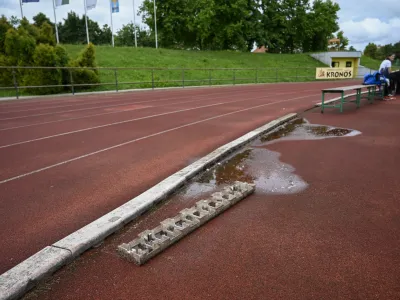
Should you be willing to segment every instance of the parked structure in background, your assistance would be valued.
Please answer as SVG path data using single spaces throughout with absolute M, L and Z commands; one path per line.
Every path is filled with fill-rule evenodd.
M 266 46 L 262 46 L 260 47 L 259 47 L 252 51 L 252 53 L 264 53 L 268 52 L 268 48 L 264 47 Z
M 353 78 L 359 78 L 363 76 L 367 73 L 371 73 L 371 70 L 360 65 L 361 52 L 359 51 L 350 52 L 344 51 L 336 51 L 332 52 L 326 52 L 316 53 L 310 54 L 310 56 L 333 68 L 352 68 Z
M 328 51 L 339 51 L 340 45 L 340 39 L 336 38 L 331 38 L 333 39 L 328 40 Z

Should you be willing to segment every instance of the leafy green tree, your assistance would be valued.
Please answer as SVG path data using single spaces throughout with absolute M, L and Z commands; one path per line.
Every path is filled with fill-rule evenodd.
M 10 22 L 9 23 L 7 19 L 3 14 L 0 19 L 0 53 L 2 53 L 4 54 L 5 49 L 4 47 L 6 36 L 7 31 L 12 28 L 12 26 Z
M 234 0 L 230 1 L 220 0 L 200 0 L 196 1 L 178 0 L 166 0 L 158 2 L 157 9 L 157 27 L 159 35 L 160 46 L 169 48 L 215 50 L 223 50 L 227 49 L 238 50 L 247 50 L 252 48 L 253 44 L 258 38 L 255 28 L 262 28 L 256 26 L 258 22 L 257 0 Z M 148 25 L 151 31 L 154 32 L 154 13 L 152 0 L 145 0 L 140 9 L 143 16 L 143 22 Z
M 372 43 L 370 43 L 365 47 L 364 51 L 364 55 L 373 59 L 376 59 L 377 57 L 377 53 L 378 49 L 376 44 Z
M 33 18 L 34 23 L 32 24 L 39 28 L 45 23 L 48 23 L 53 28 L 54 28 L 54 24 L 46 15 L 42 13 L 39 13 L 33 17 Z
M 339 48 L 339 50 L 343 51 L 348 49 L 347 48 L 349 43 L 349 39 L 348 38 L 344 36 L 344 32 L 343 31 L 339 31 L 336 36 L 340 41 Z
M 307 16 L 310 30 L 308 32 L 308 36 L 304 39 L 303 46 L 303 51 L 305 52 L 326 51 L 328 45 L 328 41 L 332 36 L 333 33 L 339 31 L 338 18 L 337 14 L 340 9 L 339 5 L 335 3 L 330 0 L 325 1 L 321 0 L 315 0 L 310 11 Z
M 10 20 L 10 24 L 14 27 L 18 27 L 20 23 L 21 20 L 17 17 L 15 16 L 11 16 Z

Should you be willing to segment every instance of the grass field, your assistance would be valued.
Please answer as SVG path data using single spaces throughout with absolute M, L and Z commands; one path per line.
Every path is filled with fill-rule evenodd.
M 109 69 L 99 69 L 101 86 L 93 87 L 92 91 L 126 89 L 160 87 L 168 87 L 233 84 L 281 82 L 310 81 L 315 79 L 315 68 L 325 65 L 306 54 L 265 54 L 243 53 L 228 51 L 213 52 L 209 51 L 185 51 L 149 48 L 118 47 L 114 48 L 110 46 L 96 46 L 96 59 L 98 67 Z M 76 58 L 85 45 L 64 45 L 71 58 Z M 16 93 L 11 90 L 7 92 L 0 92 L 0 96 L 11 96 Z M 22 94 L 26 93 L 21 89 Z
M 376 70 L 378 70 L 382 61 L 380 60 L 371 59 L 371 58 L 364 56 L 362 56 L 360 64 L 366 67 Z M 392 63 L 392 69 L 396 69 L 394 70 L 400 69 L 400 60 L 398 59 Z
M 378 70 L 381 63 L 381 61 L 372 59 L 368 57 L 363 55 L 361 58 L 360 64 L 365 67 L 375 70 Z
M 219 52 L 197 51 L 184 51 L 161 49 L 123 47 L 113 48 L 109 46 L 96 46 L 96 59 L 99 67 L 138 68 L 136 69 L 117 70 L 118 80 L 118 85 L 124 88 L 148 88 L 152 86 L 152 79 L 157 87 L 191 85 L 230 84 L 293 81 L 306 81 L 315 79 L 315 67 L 324 65 L 305 54 L 261 54 L 243 53 L 223 51 Z M 111 70 L 102 70 L 100 73 L 101 81 L 105 83 L 115 83 L 115 72 Z M 72 58 L 76 57 L 83 47 L 78 45 L 65 45 L 66 49 Z M 254 69 L 252 70 L 222 70 L 222 68 L 231 69 Z M 156 70 L 156 68 L 167 68 L 170 70 Z M 142 82 L 135 84 L 130 84 L 126 82 Z M 147 70 L 139 68 L 148 68 Z

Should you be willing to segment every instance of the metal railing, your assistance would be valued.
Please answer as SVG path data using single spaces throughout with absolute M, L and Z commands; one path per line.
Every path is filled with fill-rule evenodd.
M 8 67 L 0 66 L 0 97 L 17 97 L 28 95 L 37 95 L 86 92 L 103 91 L 115 91 L 135 89 L 153 89 L 171 87 L 177 87 L 227 85 L 252 84 L 286 82 L 315 81 L 315 67 L 304 67 L 290 68 L 286 67 L 264 68 L 142 68 L 105 67 L 91 68 L 67 67 Z M 87 80 L 80 73 L 85 70 L 95 71 L 98 75 L 99 82 Z M 45 78 L 44 82 L 38 78 Z

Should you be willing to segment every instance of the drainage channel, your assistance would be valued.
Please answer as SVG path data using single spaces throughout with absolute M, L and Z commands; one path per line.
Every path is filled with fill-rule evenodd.
M 153 229 L 143 231 L 133 241 L 119 245 L 117 250 L 122 257 L 137 264 L 141 265 L 179 240 L 186 235 L 254 192 L 266 194 L 289 194 L 301 192 L 308 187 L 308 183 L 295 173 L 295 167 L 280 161 L 280 153 L 266 149 L 267 145 L 281 141 L 310 140 L 355 136 L 362 133 L 358 131 L 350 129 L 308 123 L 307 119 L 297 118 L 262 136 L 244 148 L 238 151 L 202 174 L 194 178 L 172 197 L 184 200 L 201 199 L 194 206 L 180 211 L 175 217 L 166 219 Z

